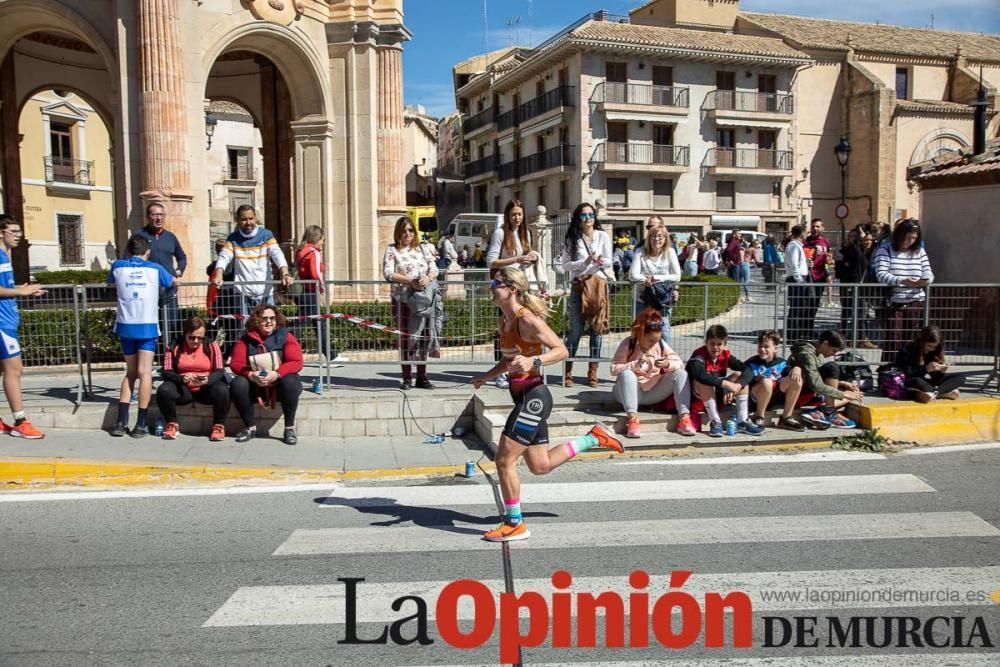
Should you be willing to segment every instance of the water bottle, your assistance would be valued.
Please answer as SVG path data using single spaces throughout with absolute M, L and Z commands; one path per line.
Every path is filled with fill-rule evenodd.
M 313 393 L 318 394 L 322 394 L 322 384 L 321 379 L 317 378 L 314 382 L 312 388 Z
M 469 478 L 474 477 L 475 471 L 475 461 L 468 461 L 465 465 L 464 477 Z
M 165 426 L 164 420 L 161 416 L 156 419 L 154 427 L 154 435 L 158 436 L 162 436 Z
M 734 436 L 736 433 L 736 422 L 731 418 L 727 420 L 725 427 L 726 429 L 726 434 L 729 436 Z

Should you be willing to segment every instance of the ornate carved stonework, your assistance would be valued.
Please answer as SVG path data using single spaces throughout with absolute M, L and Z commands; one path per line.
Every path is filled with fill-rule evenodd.
M 252 15 L 259 20 L 264 20 L 284 25 L 288 25 L 304 12 L 304 6 L 301 1 L 289 0 L 245 0 Z

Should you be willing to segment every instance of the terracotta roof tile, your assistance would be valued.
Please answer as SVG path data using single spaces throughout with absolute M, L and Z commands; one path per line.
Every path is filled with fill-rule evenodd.
M 857 51 L 944 58 L 953 57 L 960 46 L 964 56 L 968 59 L 1000 62 L 1000 35 L 913 28 L 889 25 L 807 18 L 787 15 L 749 12 L 740 12 L 739 17 L 758 26 L 786 37 L 804 48 L 812 48 L 841 50 L 847 48 L 849 36 L 851 46 Z
M 806 60 L 808 56 L 779 39 L 700 30 L 599 21 L 590 21 L 570 32 L 569 37 L 573 40 L 595 40 L 627 44 L 632 44 L 700 50 L 717 53 L 780 57 Z
M 986 144 L 986 151 L 981 156 L 973 156 L 963 153 L 934 165 L 923 167 L 920 173 L 913 178 L 917 182 L 940 177 L 986 173 L 1000 172 L 1000 139 L 994 139 Z

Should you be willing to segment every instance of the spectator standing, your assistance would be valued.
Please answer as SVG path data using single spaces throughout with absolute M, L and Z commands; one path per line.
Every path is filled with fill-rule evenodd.
M 520 200 L 512 199 L 505 205 L 503 225 L 494 230 L 486 255 L 486 263 L 492 276 L 501 269 L 510 266 L 523 272 L 529 284 L 529 289 L 539 290 L 536 266 L 540 258 L 539 254 L 533 250 L 529 233 L 525 219 L 524 206 Z M 494 354 L 495 362 L 499 362 L 501 358 L 500 335 L 497 331 L 494 335 Z M 507 388 L 508 378 L 505 372 L 496 377 L 496 387 Z
M 824 294 L 828 288 L 828 283 L 833 280 L 828 270 L 829 251 L 829 244 L 823 233 L 825 228 L 822 218 L 814 218 L 811 222 L 811 229 L 803 244 L 803 249 L 809 268 L 809 281 L 814 285 L 808 290 L 805 315 L 807 319 L 806 325 L 809 331 L 813 332 L 815 318 Z
M 221 348 L 226 359 L 239 335 L 240 328 L 235 319 L 228 317 L 237 313 L 238 309 L 237 299 L 232 285 L 234 278 L 234 264 L 230 263 L 223 273 L 223 283 L 220 288 L 211 282 L 215 269 L 216 260 L 212 260 L 206 270 L 208 279 L 210 283 L 207 290 L 206 303 L 206 312 L 209 318 L 213 319 L 209 327 L 210 336 L 214 339 L 216 331 L 221 330 L 225 336 Z M 226 244 L 226 238 L 217 238 L 214 245 L 216 258 Z
M 280 401 L 284 420 L 283 442 L 289 446 L 297 443 L 295 420 L 302 384 L 299 374 L 303 367 L 302 349 L 292 333 L 287 329 L 284 315 L 269 303 L 256 306 L 248 320 L 246 332 L 235 346 L 230 366 L 235 375 L 230 388 L 232 399 L 245 426 L 236 436 L 236 443 L 246 442 L 256 437 L 256 421 L 254 417 L 254 404 L 258 402 L 269 407 Z
M 147 237 L 133 235 L 126 246 L 130 258 L 117 260 L 112 264 L 107 283 L 116 287 L 118 303 L 113 333 L 119 336 L 127 369 L 120 388 L 117 420 L 110 433 L 113 437 L 122 437 L 129 433 L 134 439 L 148 435 L 147 415 L 152 393 L 152 366 L 158 340 L 161 333 L 157 308 L 161 288 L 166 289 L 173 285 L 174 277 L 161 265 L 149 261 L 150 247 Z M 134 384 L 139 381 L 138 415 L 135 427 L 128 431 L 128 415 Z
M 661 336 L 666 343 L 671 343 L 670 318 L 674 291 L 681 278 L 680 264 L 675 251 L 667 242 L 667 231 L 662 227 L 654 227 L 646 236 L 645 245 L 637 252 L 629 274 L 629 279 L 633 284 L 634 313 L 638 315 L 647 307 L 652 307 L 662 315 Z M 657 294 L 649 296 L 658 303 L 643 299 L 648 288 L 658 290 Z M 663 286 L 655 289 L 656 284 Z
M 274 304 L 271 267 L 272 263 L 279 270 L 282 284 L 287 287 L 294 283 L 286 260 L 272 233 L 257 223 L 255 208 L 242 204 L 235 213 L 237 228 L 228 238 L 217 259 L 212 281 L 218 287 L 222 286 L 224 272 L 231 262 L 235 264 L 233 285 L 241 314 L 247 316 L 258 304 Z
M 696 235 L 691 233 L 684 251 L 684 275 L 692 277 L 697 276 L 698 272 L 699 258 L 701 251 L 701 244 Z
M 316 281 L 303 283 L 301 293 L 295 298 L 298 309 L 298 314 L 316 318 L 312 320 L 315 328 L 319 354 L 327 356 L 328 362 L 336 360 L 338 356 L 335 350 L 330 350 L 329 329 L 329 321 L 320 317 L 326 306 L 325 268 L 322 259 L 325 234 L 320 226 L 310 225 L 305 228 L 300 246 L 296 253 L 296 268 L 299 281 Z M 298 325 L 292 327 L 293 333 L 300 333 L 307 327 L 307 322 L 299 321 Z
M 741 230 L 734 230 L 730 235 L 725 249 L 723 253 L 723 259 L 726 266 L 728 276 L 734 281 L 741 282 L 741 270 L 740 266 L 743 260 L 742 235 Z
M 786 339 L 793 342 L 805 338 L 811 338 L 813 329 L 812 321 L 808 316 L 808 301 L 811 288 L 808 283 L 809 277 L 809 267 L 804 253 L 802 239 L 805 230 L 802 225 L 795 225 L 791 230 L 785 249 L 785 280 L 788 292 L 788 311 L 786 319 Z
M 948 367 L 945 361 L 943 349 L 943 338 L 938 327 L 933 325 L 921 328 L 911 341 L 902 346 L 898 352 L 895 365 L 906 374 L 905 386 L 917 402 L 924 403 L 940 398 L 953 400 L 959 398 L 962 380 L 960 376 L 945 374 Z
M 459 256 L 454 244 L 455 238 L 454 232 L 443 236 L 440 242 L 438 268 L 445 271 L 449 270 L 453 264 L 457 263 Z
M 873 257 L 874 272 L 878 282 L 889 287 L 888 295 L 877 312 L 878 326 L 884 340 L 882 345 L 884 362 L 891 361 L 905 340 L 921 327 L 926 295 L 925 289 L 934 279 L 928 256 L 922 245 L 920 224 L 916 219 L 905 219 L 892 232 L 888 243 L 878 246 Z
M 708 240 L 708 248 L 704 253 L 704 259 L 703 263 L 704 273 L 708 275 L 718 275 L 720 264 L 721 266 L 721 255 L 718 246 L 718 241 L 714 238 Z
M 187 264 L 187 256 L 177 237 L 170 231 L 165 228 L 166 215 L 164 206 L 156 201 L 146 206 L 146 226 L 136 232 L 136 235 L 146 238 L 150 245 L 150 261 L 160 265 L 174 278 L 181 278 L 186 270 Z M 162 297 L 163 321 L 166 332 L 166 340 L 172 341 L 180 334 L 180 320 L 178 298 L 178 291 L 176 285 L 164 290 Z
M 568 272 L 573 283 L 568 306 L 570 323 L 567 347 L 571 358 L 576 356 L 580 339 L 586 323 L 589 329 L 590 346 L 589 358 L 600 358 L 602 337 L 607 328 L 609 304 L 608 280 L 613 280 L 611 238 L 606 232 L 602 231 L 593 206 L 585 202 L 578 205 L 571 216 L 561 256 L 561 265 L 564 271 Z M 591 361 L 588 367 L 588 386 L 598 387 L 598 363 Z M 566 362 L 564 379 L 566 386 L 573 386 L 572 362 Z
M 656 309 L 648 308 L 641 312 L 631 325 L 631 335 L 620 343 L 612 361 L 611 374 L 615 379 L 614 397 L 627 412 L 627 438 L 640 438 L 639 406 L 657 405 L 673 395 L 679 417 L 676 430 L 679 435 L 692 436 L 696 433 L 690 415 L 690 387 L 682 359 L 663 341 L 661 332 L 665 323 Z
M 180 433 L 176 407 L 194 402 L 213 406 L 213 424 L 209 439 L 215 443 L 225 439 L 225 422 L 230 404 L 229 384 L 225 380 L 223 355 L 220 346 L 207 338 L 206 323 L 200 317 L 191 316 L 184 323 L 182 336 L 165 350 L 163 368 L 161 373 L 163 380 L 156 393 L 157 406 L 166 423 L 162 435 L 163 439 L 172 440 Z
M 874 349 L 878 346 L 872 341 L 871 322 L 867 314 L 868 308 L 867 302 L 860 296 L 865 288 L 860 286 L 866 279 L 869 269 L 869 259 L 864 248 L 862 232 L 856 228 L 849 232 L 842 250 L 842 261 L 838 268 L 838 280 L 846 285 L 840 286 L 841 300 L 841 330 L 846 333 L 855 331 L 855 314 L 857 319 L 856 340 L 858 346 L 867 349 Z
M 756 253 L 758 248 L 751 244 L 744 248 L 742 254 L 742 260 L 739 267 L 739 278 L 744 294 L 743 301 L 747 303 L 752 302 L 749 287 L 752 267 L 757 264 Z
M 406 217 L 399 217 L 394 229 L 394 242 L 387 247 L 383 260 L 383 277 L 392 284 L 391 301 L 396 326 L 403 334 L 400 341 L 402 361 L 402 377 L 400 389 L 409 390 L 413 386 L 411 361 L 415 360 L 413 352 L 414 346 L 410 338 L 410 311 L 408 300 L 415 291 L 422 291 L 438 276 L 438 270 L 431 256 L 419 242 L 415 228 Z M 426 364 L 416 364 L 416 388 L 434 389 L 426 374 Z
M 774 283 L 776 280 L 776 268 L 780 261 L 776 241 L 774 237 L 769 235 L 766 239 L 763 254 L 763 264 L 762 271 L 765 282 Z
M 0 420 L 0 432 L 8 432 L 11 436 L 29 439 L 41 439 L 45 435 L 28 421 L 23 409 L 22 390 L 23 363 L 18 335 L 20 317 L 16 297 L 42 296 L 46 293 L 41 285 L 26 284 L 16 287 L 10 254 L 23 240 L 23 231 L 19 222 L 10 216 L 0 214 L 0 301 L 0 372 L 3 376 L 3 388 L 13 415 L 14 425 L 9 425 Z

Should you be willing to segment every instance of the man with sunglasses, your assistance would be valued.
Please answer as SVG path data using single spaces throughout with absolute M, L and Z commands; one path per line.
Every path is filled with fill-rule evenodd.
M 9 255 L 20 243 L 23 237 L 23 232 L 18 221 L 8 215 L 0 215 L 0 285 L 0 373 L 3 377 L 3 385 L 14 419 L 13 427 L 0 420 L 0 432 L 8 433 L 12 436 L 30 439 L 39 439 L 45 436 L 26 419 L 22 404 L 21 383 L 23 368 L 18 332 L 20 320 L 16 297 L 44 296 L 45 292 L 39 284 L 15 286 L 12 262 Z

